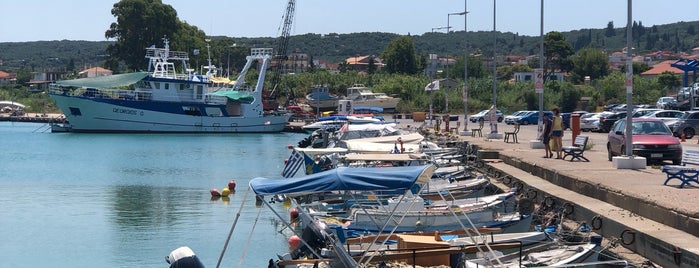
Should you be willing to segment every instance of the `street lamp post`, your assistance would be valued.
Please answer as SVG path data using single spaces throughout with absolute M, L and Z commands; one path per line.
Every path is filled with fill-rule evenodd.
M 493 51 L 493 102 L 489 117 L 490 121 L 491 132 L 488 136 L 488 138 L 496 139 L 500 138 L 501 135 L 498 134 L 497 125 L 497 118 L 496 114 L 497 108 L 497 67 L 496 60 L 497 62 L 496 51 L 497 42 L 496 25 L 496 0 L 493 0 L 493 34 L 494 38 Z
M 468 70 L 467 72 L 468 63 L 467 65 L 468 60 L 467 27 L 467 0 L 465 0 L 464 11 L 465 12 L 464 19 L 464 84 L 462 90 L 462 100 L 464 108 L 464 129 L 463 134 L 467 136 L 468 126 L 468 106 L 467 102 L 468 98 Z
M 465 11 L 464 12 L 454 13 L 448 13 L 447 28 L 447 41 L 449 36 L 450 28 L 450 16 L 453 15 L 464 15 L 468 12 Z M 445 101 L 446 99 L 445 106 L 445 113 L 449 114 L 449 102 L 448 87 L 445 87 L 444 91 L 445 95 Z M 445 76 L 447 82 L 449 79 L 448 73 L 449 65 L 449 57 L 447 54 L 446 58 L 445 71 Z

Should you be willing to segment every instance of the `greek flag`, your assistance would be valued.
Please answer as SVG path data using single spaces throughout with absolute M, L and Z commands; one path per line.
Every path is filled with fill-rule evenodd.
M 285 178 L 293 177 L 301 166 L 304 164 L 304 154 L 296 150 L 293 150 L 291 155 L 286 163 L 286 164 L 282 172 L 282 176 Z

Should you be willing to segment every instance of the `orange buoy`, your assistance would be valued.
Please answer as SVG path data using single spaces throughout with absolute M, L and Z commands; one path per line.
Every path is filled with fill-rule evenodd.
M 296 235 L 292 235 L 288 240 L 289 246 L 289 250 L 292 251 L 298 247 L 301 243 L 301 241 L 300 237 Z
M 236 182 L 233 180 L 232 180 L 228 182 L 228 188 L 232 191 L 234 191 L 236 186 Z
M 220 197 L 221 195 L 221 194 L 218 190 L 214 188 L 215 189 L 211 189 L 210 192 L 212 197 Z
M 290 215 L 290 221 L 295 222 L 299 217 L 299 212 L 297 208 L 292 208 L 289 213 Z

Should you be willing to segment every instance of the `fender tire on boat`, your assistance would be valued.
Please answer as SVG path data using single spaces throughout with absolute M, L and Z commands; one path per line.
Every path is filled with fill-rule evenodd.
M 527 198 L 524 198 L 520 199 L 518 204 L 519 208 L 519 213 L 523 215 L 527 215 L 533 213 L 534 209 L 534 203 L 532 199 Z

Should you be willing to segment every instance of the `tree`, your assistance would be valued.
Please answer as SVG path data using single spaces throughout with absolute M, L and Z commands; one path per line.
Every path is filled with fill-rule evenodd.
M 111 12 L 117 21 L 112 23 L 109 28 L 105 33 L 105 38 L 115 38 L 116 42 L 108 46 L 107 51 L 109 55 L 107 59 L 108 68 L 117 69 L 119 62 L 123 61 L 129 69 L 134 70 L 140 69 L 145 67 L 147 62 L 144 49 L 155 44 L 162 44 L 162 37 L 173 37 L 177 31 L 181 28 L 175 9 L 171 6 L 163 3 L 159 0 L 122 0 L 114 4 Z
M 367 73 L 372 74 L 376 72 L 377 68 L 374 56 L 372 55 L 371 55 L 368 60 Z
M 678 87 L 681 85 L 681 81 L 679 76 L 678 75 L 668 71 L 665 71 L 658 75 L 657 80 L 658 84 L 662 86 L 666 92 L 673 89 Z
M 572 68 L 572 64 L 569 58 L 573 53 L 573 49 L 570 43 L 566 41 L 565 36 L 559 32 L 553 31 L 548 33 L 547 33 L 544 39 L 544 55 L 545 59 L 544 64 L 544 77 L 549 77 L 554 71 L 569 72 Z
M 616 33 L 614 27 L 613 21 L 609 21 L 605 30 L 605 36 L 607 37 L 611 37 L 616 35 Z
M 389 73 L 411 74 L 415 74 L 418 72 L 416 56 L 412 37 L 408 36 L 400 36 L 391 41 L 388 45 L 386 49 L 382 52 L 381 57 L 385 64 L 385 71 Z
M 577 54 L 571 57 L 573 64 L 573 68 L 571 72 L 571 78 L 573 82 L 578 83 L 583 82 L 585 77 L 588 76 L 593 80 L 605 76 L 609 73 L 608 62 L 608 57 L 604 51 L 592 48 L 585 48 L 580 50 Z

